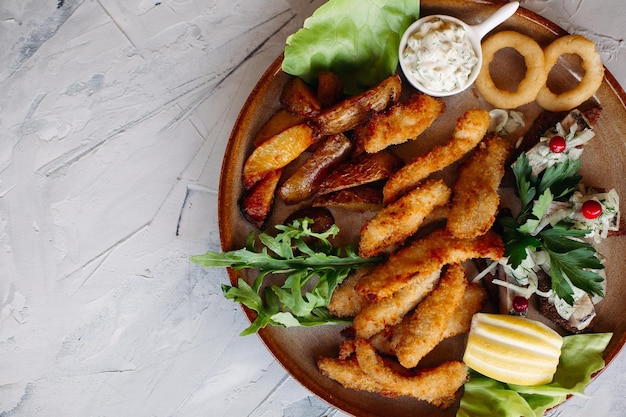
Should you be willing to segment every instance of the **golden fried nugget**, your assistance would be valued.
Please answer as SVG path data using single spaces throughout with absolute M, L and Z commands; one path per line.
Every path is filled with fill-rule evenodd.
M 408 99 L 372 116 L 365 124 L 355 130 L 355 140 L 364 144 L 365 152 L 374 153 L 386 148 L 391 145 L 401 144 L 409 140 L 415 139 L 429 127 L 445 110 L 445 103 L 442 99 L 415 92 Z
M 458 170 L 458 176 L 453 188 L 454 193 L 446 227 L 455 236 L 461 238 L 472 238 L 487 232 L 494 223 L 500 200 L 498 189 L 504 173 L 504 165 L 512 146 L 509 142 L 497 136 L 493 136 L 485 139 L 468 159 Z
M 358 293 L 367 297 L 372 301 L 390 296 L 404 286 L 410 283 L 423 280 L 434 272 L 440 270 L 445 264 L 460 263 L 468 259 L 485 258 L 496 260 L 503 256 L 504 246 L 501 237 L 497 234 L 490 231 L 483 235 L 472 239 L 460 239 L 453 236 L 446 229 L 437 229 L 426 236 L 416 240 L 409 245 L 392 254 L 386 262 L 377 266 L 369 273 L 360 279 L 355 288 Z
M 462 301 L 467 283 L 463 267 L 459 264 L 451 264 L 434 290 L 421 302 L 417 306 L 407 326 L 405 327 L 395 351 L 399 361 L 405 368 L 414 368 L 422 358 L 432 350 L 443 340 L 445 331 L 450 319 Z
M 356 286 L 362 277 L 369 273 L 374 268 L 371 266 L 364 266 L 351 273 L 348 277 L 344 279 L 340 285 L 335 288 L 332 295 L 329 303 L 327 307 L 330 313 L 338 317 L 353 317 L 369 304 L 368 299 L 355 291 Z
M 353 321 L 353 326 L 356 332 L 356 337 L 361 338 L 369 338 L 383 330 L 387 327 L 396 325 L 401 322 L 403 317 L 427 296 L 436 284 L 439 278 L 439 270 L 424 279 L 413 283 L 402 288 L 391 296 L 364 307 L 356 316 Z
M 391 245 L 402 242 L 417 231 L 426 217 L 436 207 L 447 203 L 451 195 L 451 189 L 441 180 L 429 180 L 382 209 L 372 218 L 364 224 L 361 230 L 359 245 L 359 255 L 363 257 L 372 257 L 378 255 Z
M 458 119 L 452 136 L 446 143 L 437 146 L 425 154 L 419 155 L 390 177 L 383 189 L 385 203 L 390 203 L 417 186 L 420 182 L 431 174 L 441 170 L 459 160 L 482 140 L 487 131 L 490 121 L 489 113 L 485 110 L 479 109 L 471 109 Z
M 428 402 L 440 408 L 446 408 L 452 404 L 460 387 L 468 380 L 469 375 L 467 367 L 461 361 L 451 361 L 443 363 L 434 368 L 419 370 L 415 376 L 404 376 L 387 366 L 368 341 L 364 339 L 356 339 L 356 356 L 358 364 L 365 374 L 383 387 L 384 391 L 415 398 Z

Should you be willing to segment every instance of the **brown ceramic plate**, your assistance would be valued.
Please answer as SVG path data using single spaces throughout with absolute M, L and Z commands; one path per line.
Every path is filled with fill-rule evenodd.
M 316 367 L 315 358 L 320 355 L 336 356 L 338 345 L 341 339 L 339 326 L 323 326 L 315 328 L 267 328 L 258 333 L 267 347 L 291 375 L 309 390 L 337 408 L 356 416 L 455 416 L 456 405 L 444 411 L 410 398 L 390 399 L 377 395 L 345 389 L 335 382 L 321 375 Z M 224 251 L 241 248 L 245 245 L 245 237 L 253 228 L 241 215 L 237 203 L 242 191 L 241 172 L 245 160 L 252 150 L 252 139 L 261 126 L 279 107 L 278 98 L 282 87 L 289 77 L 281 71 L 282 57 L 279 57 L 262 76 L 246 102 L 233 129 L 224 158 L 219 191 L 219 218 L 222 247 Z M 603 84 L 593 99 L 603 107 L 602 115 L 596 127 L 596 138 L 587 146 L 583 159 L 582 171 L 586 184 L 616 189 L 623 199 L 626 194 L 626 184 L 623 180 L 623 174 L 626 170 L 626 148 L 623 136 L 623 122 L 626 118 L 626 94 L 607 70 Z M 607 296 L 598 306 L 598 315 L 590 332 L 613 332 L 614 336 L 605 353 L 605 360 L 610 363 L 626 341 L 626 280 L 621 277 L 626 268 L 626 237 L 613 237 L 598 248 L 607 257 Z M 418 153 L 449 136 L 456 119 L 467 109 L 477 107 L 490 108 L 471 87 L 461 95 L 445 98 L 448 111 L 428 130 L 428 138 L 402 147 L 399 154 L 408 156 Z M 504 3 L 497 0 L 422 0 L 422 15 L 441 13 L 458 17 L 471 24 L 479 23 Z M 513 29 L 531 36 L 544 46 L 566 32 L 551 22 L 520 7 L 515 15 L 496 30 Z M 580 72 L 580 64 L 574 60 L 562 60 L 551 76 L 551 81 L 556 87 L 569 88 Z M 459 337 L 444 342 L 428 359 L 436 361 L 445 358 L 461 358 L 465 339 Z M 357 237 L 345 232 L 358 229 L 362 217 L 347 212 L 335 211 L 334 215 L 344 234 L 342 238 L 347 241 Z M 515 82 L 521 75 L 519 61 L 504 68 L 494 69 L 494 78 L 503 84 Z M 277 201 L 269 225 L 282 223 L 295 207 L 286 207 Z M 529 124 L 540 111 L 533 103 L 521 108 Z M 229 271 L 231 282 L 235 284 L 240 272 Z M 246 315 L 252 319 L 254 313 L 244 308 Z M 242 274 L 247 279 L 252 279 L 250 275 Z

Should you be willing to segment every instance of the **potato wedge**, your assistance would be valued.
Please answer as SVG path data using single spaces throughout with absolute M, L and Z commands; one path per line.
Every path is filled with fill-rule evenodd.
M 306 119 L 303 117 L 289 112 L 283 108 L 281 108 L 273 115 L 270 118 L 261 128 L 257 133 L 253 141 L 254 146 L 257 147 L 272 137 L 293 126 L 303 123 Z
M 355 141 L 363 141 L 365 152 L 374 153 L 393 145 L 401 144 L 409 140 L 414 140 L 429 127 L 445 110 L 445 103 L 442 99 L 419 93 L 414 93 L 410 98 L 403 102 L 397 103 L 383 111 L 374 115 L 361 126 L 355 129 Z
M 313 196 L 319 188 L 323 180 L 333 168 L 337 166 L 348 157 L 352 149 L 352 143 L 344 134 L 337 134 L 327 138 L 315 151 L 279 188 L 278 193 L 282 200 L 288 204 L 293 204 L 301 202 Z
M 275 194 L 278 183 L 282 174 L 282 168 L 269 173 L 260 181 L 256 185 L 252 190 L 244 195 L 240 203 L 240 208 L 245 218 L 254 226 L 262 230 L 272 208 Z
M 381 82 L 376 86 L 358 95 L 342 101 L 335 105 L 321 111 L 313 120 L 323 135 L 330 135 L 345 132 L 352 129 L 366 120 L 372 114 L 382 110 L 394 103 L 399 99 L 402 87 L 400 78 L 396 73 Z
M 440 269 L 446 264 L 461 263 L 466 260 L 478 258 L 486 258 L 497 260 L 503 256 L 504 245 L 500 236 L 490 231 L 483 235 L 472 239 L 457 239 L 444 229 L 437 229 L 426 236 L 414 241 L 409 245 L 392 254 L 386 262 L 378 266 L 368 274 L 360 279 L 356 287 L 356 291 L 371 300 L 381 299 L 389 296 L 410 283 L 426 279 L 432 273 Z
M 481 109 L 472 109 L 467 111 L 458 120 L 451 138 L 446 143 L 437 146 L 428 152 L 416 157 L 391 177 L 383 189 L 385 204 L 390 203 L 417 186 L 420 182 L 431 174 L 441 170 L 459 160 L 482 140 L 486 133 L 490 122 L 490 117 L 488 111 Z
M 422 358 L 435 348 L 443 339 L 448 322 L 462 301 L 467 285 L 467 281 L 463 267 L 459 264 L 450 265 L 436 287 L 416 308 L 403 332 L 396 349 L 396 355 L 400 363 L 407 368 L 412 368 L 418 365 Z
M 315 130 L 306 123 L 301 123 L 285 130 L 264 142 L 252 152 L 245 162 L 243 170 L 243 184 L 246 189 L 250 189 L 268 173 L 284 167 L 299 156 L 313 143 L 316 141 L 317 137 Z
M 340 77 L 335 73 L 328 71 L 323 71 L 318 74 L 318 80 L 316 96 L 322 108 L 327 108 L 339 102 L 343 96 L 343 86 Z
M 375 182 L 389 178 L 392 174 L 398 170 L 402 163 L 401 159 L 392 152 L 386 150 L 375 154 L 364 154 L 359 157 L 344 163 L 339 166 L 324 179 L 318 191 L 320 195 Z
M 315 197 L 312 203 L 313 207 L 329 207 L 342 208 L 348 210 L 357 212 L 376 211 L 380 210 L 383 206 L 383 199 L 382 188 L 374 185 L 362 185 Z
M 310 117 L 318 114 L 322 108 L 313 89 L 306 84 L 301 78 L 293 77 L 285 84 L 280 98 L 280 102 L 287 111 L 303 117 Z
M 491 228 L 495 220 L 500 201 L 498 190 L 501 181 L 504 175 L 504 165 L 512 148 L 512 144 L 497 136 L 487 137 L 478 147 L 470 157 L 458 170 L 458 176 L 454 186 L 454 193 L 446 227 L 455 236 L 461 238 L 472 238 L 485 233 Z
M 450 188 L 441 180 L 429 180 L 382 209 L 372 218 L 364 224 L 361 230 L 359 245 L 359 254 L 363 257 L 372 257 L 380 254 L 391 245 L 400 243 L 417 231 L 426 217 L 432 212 L 435 207 L 443 205 L 449 201 L 451 194 Z

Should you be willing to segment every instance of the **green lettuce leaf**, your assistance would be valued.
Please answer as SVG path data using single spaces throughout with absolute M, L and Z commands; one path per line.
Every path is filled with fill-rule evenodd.
M 612 333 L 601 333 L 597 334 L 582 334 L 566 336 L 564 338 L 558 367 L 552 382 L 548 384 L 537 386 L 523 386 L 501 383 L 471 370 L 471 380 L 466 384 L 457 417 L 478 417 L 482 416 L 497 417 L 541 417 L 549 409 L 563 402 L 570 395 L 584 395 L 584 390 L 591 380 L 591 376 L 606 365 L 602 355 L 612 336 Z
M 344 85 L 344 91 L 348 94 L 355 94 L 375 85 L 396 71 L 398 63 L 398 48 L 401 36 L 408 26 L 419 18 L 420 0 L 330 0 L 315 11 L 312 16 L 305 20 L 303 28 L 287 38 L 282 69 L 287 73 L 300 77 L 310 84 L 315 84 L 318 72 L 331 71 L 339 75 Z

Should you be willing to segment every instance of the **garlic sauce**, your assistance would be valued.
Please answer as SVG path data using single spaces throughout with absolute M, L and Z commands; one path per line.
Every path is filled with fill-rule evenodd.
M 407 45 L 402 54 L 403 63 L 417 81 L 425 87 L 434 91 L 447 92 L 466 85 L 473 69 L 478 63 L 478 57 L 470 42 L 465 29 L 461 26 L 454 22 L 437 18 L 423 24 L 408 38 Z

